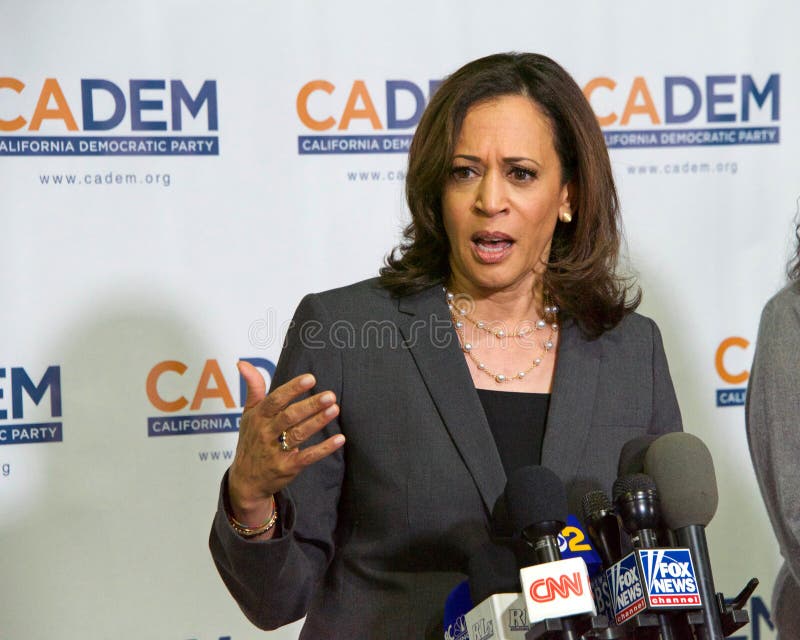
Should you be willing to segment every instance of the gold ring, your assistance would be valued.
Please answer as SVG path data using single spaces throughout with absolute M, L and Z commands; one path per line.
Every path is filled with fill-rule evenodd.
M 287 440 L 287 431 L 285 430 L 279 435 L 278 439 L 281 448 L 283 452 L 288 452 L 294 449 L 294 447 L 289 446 Z

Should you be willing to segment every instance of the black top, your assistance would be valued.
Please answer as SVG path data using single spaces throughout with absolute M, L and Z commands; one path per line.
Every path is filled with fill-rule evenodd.
M 520 467 L 541 464 L 541 450 L 550 398 L 550 394 L 511 392 L 477 389 L 478 394 L 482 404 L 507 476 Z

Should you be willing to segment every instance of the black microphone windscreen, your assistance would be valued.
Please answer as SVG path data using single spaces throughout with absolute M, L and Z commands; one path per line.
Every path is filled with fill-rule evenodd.
M 618 464 L 617 477 L 626 476 L 635 473 L 640 473 L 644 472 L 644 461 L 646 453 L 649 447 L 658 437 L 654 435 L 645 435 L 633 439 L 627 442 L 621 449 Z
M 473 605 L 477 605 L 489 596 L 499 593 L 516 593 L 521 591 L 519 572 L 516 556 L 510 546 L 487 543 L 482 546 L 469 558 L 468 566 L 469 587 Z
M 591 521 L 596 514 L 603 514 L 612 511 L 613 507 L 605 491 L 599 490 L 594 490 L 585 494 L 582 499 L 582 511 L 584 518 L 584 522 Z
M 623 495 L 649 491 L 657 491 L 657 484 L 652 477 L 643 473 L 634 473 L 619 478 L 614 482 L 612 490 L 613 499 L 616 502 L 619 497 Z
M 618 561 L 622 554 L 620 523 L 615 510 L 605 491 L 595 490 L 585 494 L 582 501 L 583 520 L 586 526 L 589 536 L 601 557 L 604 567 L 608 568 Z
M 706 526 L 714 516 L 718 503 L 717 485 L 712 457 L 707 447 L 697 436 L 683 432 L 676 432 L 661 436 L 650 447 L 645 458 L 645 469 L 654 479 L 659 489 L 663 520 L 670 529 L 679 529 L 691 525 Z
M 505 492 L 507 510 L 516 534 L 518 534 L 532 525 L 544 522 L 567 522 L 568 506 L 566 490 L 562 480 L 552 471 L 544 467 L 532 465 L 519 468 L 510 475 L 507 481 Z

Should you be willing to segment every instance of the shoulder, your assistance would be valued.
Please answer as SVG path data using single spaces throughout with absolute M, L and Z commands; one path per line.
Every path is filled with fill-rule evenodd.
M 603 333 L 598 339 L 601 344 L 618 348 L 628 347 L 633 348 L 652 348 L 654 342 L 661 343 L 661 335 L 657 325 L 654 320 L 637 312 L 630 312 L 616 326 Z
M 794 282 L 786 286 L 772 297 L 765 305 L 761 315 L 761 322 L 762 332 L 765 327 L 773 329 L 800 327 L 800 283 Z
M 617 374 L 634 383 L 645 380 L 655 368 L 662 369 L 665 363 L 664 349 L 660 331 L 653 320 L 638 313 L 629 313 L 617 325 L 601 334 L 598 338 L 591 340 L 580 334 L 576 326 L 571 323 L 565 326 L 561 339 L 560 354 L 584 363 L 597 359 L 604 371 L 604 375 Z
M 759 368 L 763 365 L 774 369 L 779 366 L 783 369 L 794 369 L 796 360 L 795 355 L 798 341 L 800 341 L 800 285 L 793 283 L 785 287 L 771 298 L 766 304 L 762 312 L 759 326 L 754 363 L 754 368 Z
M 631 312 L 624 317 L 616 327 L 610 331 L 614 332 L 618 332 L 625 335 L 652 335 L 654 331 L 658 331 L 655 321 L 649 317 L 636 312 Z
M 395 296 L 382 287 L 378 278 L 371 278 L 345 286 L 310 294 L 303 298 L 301 305 L 306 304 L 320 305 L 337 317 L 345 317 L 352 319 L 374 320 L 408 311 L 415 313 L 431 309 L 446 308 L 441 285 L 433 285 L 422 291 L 406 296 Z
M 346 317 L 350 318 L 360 310 L 370 309 L 374 312 L 376 306 L 388 305 L 391 301 L 389 294 L 379 286 L 377 278 L 372 278 L 348 285 L 324 291 L 306 294 L 299 303 L 295 315 L 295 319 L 312 317 L 317 319 L 334 321 L 339 318 Z
M 301 316 L 311 315 L 330 322 L 345 321 L 360 323 L 372 321 L 393 320 L 410 307 L 416 311 L 434 309 L 439 307 L 446 308 L 439 284 L 432 286 L 422 292 L 406 296 L 397 297 L 381 286 L 378 278 L 371 278 L 345 286 L 306 295 L 301 302 L 296 315 Z
M 355 302 L 389 300 L 391 299 L 389 292 L 380 286 L 378 277 L 363 280 L 344 286 L 308 295 L 314 298 L 331 308 L 347 306 Z

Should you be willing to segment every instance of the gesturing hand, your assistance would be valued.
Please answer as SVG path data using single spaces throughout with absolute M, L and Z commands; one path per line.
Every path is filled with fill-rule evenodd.
M 334 393 L 325 391 L 299 401 L 293 401 L 314 386 L 315 380 L 311 374 L 301 375 L 276 388 L 267 395 L 264 379 L 254 366 L 240 360 L 237 366 L 247 385 L 247 394 L 234 461 L 230 468 L 228 479 L 229 498 L 234 517 L 243 522 L 262 520 L 271 507 L 271 497 L 290 483 L 302 470 L 334 452 L 345 443 L 344 435 L 337 434 L 317 444 L 303 448 L 298 447 L 338 415 L 339 410 Z M 279 439 L 282 434 L 289 450 L 285 450 Z

